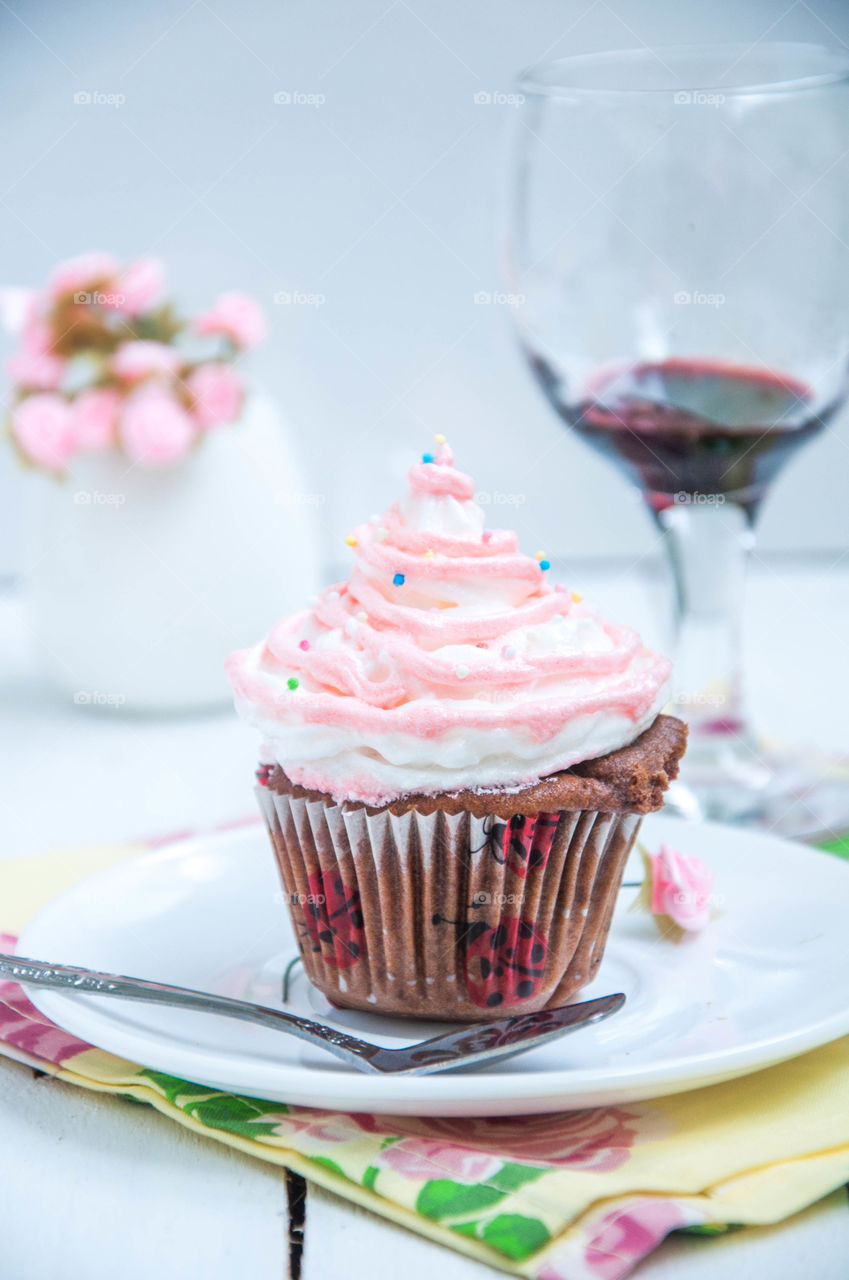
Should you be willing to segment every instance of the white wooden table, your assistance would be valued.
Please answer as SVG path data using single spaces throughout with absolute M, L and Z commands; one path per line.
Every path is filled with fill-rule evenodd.
M 89 1279 L 231 1280 L 238 1274 L 256 1280 L 285 1280 L 290 1254 L 286 1177 L 281 1171 L 195 1136 L 153 1112 L 107 1097 L 94 1097 L 0 1059 L 0 1280 Z M 0 771 L 3 799 L 3 857 L 37 853 L 52 847 L 129 839 L 222 822 L 250 814 L 254 742 L 229 713 L 188 719 L 131 719 L 112 709 L 90 714 L 42 690 L 27 655 L 20 605 L 13 598 L 0 602 Z M 771 732 L 849 750 L 845 700 L 834 694 L 845 685 L 849 574 L 789 563 L 758 570 L 752 583 L 747 631 L 751 700 L 759 722 Z M 849 1203 L 843 1189 L 786 1224 L 710 1239 L 670 1238 L 639 1270 L 640 1280 L 845 1280 L 849 1272 Z M 384 1222 L 315 1187 L 307 1192 L 303 1280 L 378 1280 L 403 1274 L 406 1280 L 476 1280 L 496 1272 Z M 582 582 L 609 612 L 636 622 L 651 639 L 642 587 L 613 573 Z M 816 661 L 803 661 L 816 643 Z

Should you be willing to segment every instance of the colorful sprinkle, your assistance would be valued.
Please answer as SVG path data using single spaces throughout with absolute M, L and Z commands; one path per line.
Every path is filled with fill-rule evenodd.
M 539 561 L 539 566 L 541 570 L 545 571 L 549 570 L 551 566 L 550 561 L 546 558 L 544 558 Z
M 445 435 L 441 433 L 437 433 L 434 437 L 434 440 L 437 445 L 441 446 L 445 445 L 447 439 Z
M 296 690 L 299 686 L 299 680 L 295 677 L 290 677 L 287 681 L 288 688 L 292 691 Z
M 404 585 L 405 580 L 405 576 L 400 573 L 395 573 L 392 580 L 394 586 L 400 586 Z
M 368 621 L 368 616 L 366 612 L 361 610 L 356 613 L 356 618 L 358 622 L 364 623 Z
M 573 602 L 578 603 L 582 602 L 583 596 L 580 592 L 572 590 L 571 594 L 571 598 Z
M 469 674 L 469 669 L 467 666 L 460 664 L 455 669 L 455 674 L 458 679 L 465 679 Z
M 310 648 L 310 641 L 304 639 L 299 642 L 299 648 L 303 651 L 308 651 Z
M 345 542 L 348 546 L 353 547 L 357 545 L 357 538 L 352 534 L 348 534 L 345 539 Z
M 517 655 L 517 651 L 515 647 L 511 645 L 505 645 L 502 650 L 502 656 L 506 659 L 514 659 Z
M 433 463 L 435 459 L 433 453 L 429 452 L 425 452 L 422 456 L 422 462 L 426 464 Z
M 434 558 L 435 554 L 434 550 L 427 550 L 423 553 L 425 558 Z

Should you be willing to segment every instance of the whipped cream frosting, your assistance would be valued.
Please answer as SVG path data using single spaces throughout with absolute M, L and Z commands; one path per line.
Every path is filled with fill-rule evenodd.
M 474 480 L 454 468 L 451 447 L 443 443 L 409 471 L 407 495 L 348 537 L 356 559 L 349 580 L 325 589 L 308 609 L 281 620 L 261 644 L 232 654 L 226 662 L 240 715 L 261 731 L 265 763 L 278 762 L 292 782 L 344 799 L 380 806 L 406 795 L 522 787 L 569 766 L 627 745 L 650 725 L 668 697 L 669 662 L 644 647 L 635 631 L 602 619 L 565 588 L 548 583 L 547 564 L 520 553 L 515 533 L 485 527 L 484 511 L 474 502 Z

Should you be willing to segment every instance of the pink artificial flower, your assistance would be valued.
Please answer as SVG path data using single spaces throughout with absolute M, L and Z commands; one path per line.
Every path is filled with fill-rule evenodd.
M 72 454 L 74 446 L 71 425 L 69 407 L 66 401 L 56 394 L 44 393 L 26 397 L 13 410 L 11 421 L 13 434 L 24 455 L 35 464 L 54 470 L 62 470 Z
M 128 315 L 134 316 L 146 310 L 157 300 L 164 286 L 164 266 L 160 259 L 146 256 L 137 260 L 125 268 L 115 283 L 116 306 Z
M 681 935 L 681 931 L 696 932 L 704 928 L 711 920 L 714 878 L 701 860 L 694 856 L 688 856 L 662 843 L 658 854 L 652 854 L 640 846 L 639 850 L 644 863 L 645 877 L 641 894 L 633 906 L 648 909 L 665 932 Z
M 79 255 L 59 264 L 51 273 L 48 284 L 49 295 L 54 299 L 78 292 L 83 292 L 91 285 L 110 281 L 119 269 L 117 261 L 111 254 L 96 251 Z
M 134 382 L 153 375 L 173 376 L 182 361 L 179 353 L 167 344 L 151 340 L 131 340 L 120 346 L 111 359 L 111 369 L 117 377 Z
M 230 339 L 236 346 L 243 349 L 255 345 L 265 337 L 266 329 L 264 314 L 256 302 L 248 295 L 238 292 L 228 292 L 219 296 L 211 310 L 195 319 L 195 330 L 203 336 L 223 336 Z
M 189 415 L 169 392 L 154 383 L 137 389 L 127 399 L 119 423 L 120 439 L 131 461 L 151 466 L 166 465 L 177 461 L 186 454 L 195 436 L 195 427 Z
M 59 387 L 65 370 L 65 362 L 60 357 L 47 353 L 31 352 L 23 349 L 6 359 L 4 366 L 6 374 L 17 385 L 28 390 L 53 391 Z
M 52 330 L 50 325 L 35 306 L 25 321 L 20 334 L 20 345 L 22 350 L 34 355 L 51 354 L 55 344 Z
M 241 382 L 231 367 L 221 363 L 211 362 L 196 367 L 186 379 L 186 384 L 193 398 L 192 412 L 200 428 L 208 428 L 219 424 L 233 422 L 238 416 L 242 406 L 244 394 Z
M 53 336 L 49 326 L 32 307 L 21 331 L 19 349 L 4 362 L 5 372 L 14 383 L 29 390 L 54 390 L 59 387 L 65 370 L 65 360 L 52 352 Z
M 123 398 L 118 391 L 108 388 L 92 388 L 79 394 L 70 405 L 72 439 L 76 448 L 86 451 L 102 451 L 116 443 L 118 418 Z
M 499 1172 L 503 1165 L 503 1160 L 496 1156 L 440 1141 L 417 1137 L 403 1139 L 384 1148 L 375 1156 L 375 1165 L 387 1167 L 407 1179 L 425 1181 L 442 1178 L 466 1184 L 475 1184 L 485 1182 Z

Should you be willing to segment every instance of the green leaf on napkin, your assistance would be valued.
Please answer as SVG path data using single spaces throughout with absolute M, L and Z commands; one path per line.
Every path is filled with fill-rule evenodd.
M 201 1098 L 213 1096 L 213 1091 L 206 1087 L 193 1084 L 183 1079 L 150 1069 L 143 1069 L 138 1074 L 153 1082 L 163 1093 L 167 1101 L 176 1106 L 180 1106 L 180 1098 Z M 286 1110 L 281 1106 L 280 1110 Z
M 485 1208 L 497 1203 L 507 1194 L 490 1185 L 471 1185 L 458 1183 L 450 1180 L 440 1179 L 426 1182 L 417 1196 L 416 1208 L 423 1216 L 437 1220 L 446 1217 L 461 1215 Z
M 504 1164 L 501 1170 L 487 1180 L 487 1185 L 491 1186 L 506 1192 L 511 1192 L 516 1190 L 525 1183 L 535 1180 L 551 1170 L 545 1167 L 538 1167 L 512 1163 L 508 1162 Z
M 328 1157 L 316 1156 L 312 1156 L 311 1159 L 313 1163 L 317 1164 L 329 1169 L 347 1180 L 352 1181 L 351 1177 L 334 1161 Z
M 493 1248 L 510 1257 L 521 1261 L 540 1248 L 551 1238 L 548 1229 L 540 1220 L 517 1214 L 501 1214 L 490 1220 L 475 1220 L 451 1225 L 451 1229 L 461 1235 L 484 1241 Z
M 522 1260 L 546 1244 L 550 1238 L 550 1233 L 541 1220 L 517 1214 L 502 1214 L 483 1225 L 478 1237 L 503 1254 L 518 1260 Z
M 275 1133 L 278 1126 L 276 1121 L 264 1121 L 260 1119 L 266 1109 L 253 1100 L 231 1094 L 221 1094 L 202 1100 L 189 1102 L 183 1105 L 182 1109 L 209 1127 L 237 1134 L 249 1138 L 254 1138 Z
M 836 856 L 849 860 L 849 834 L 838 838 L 818 845 L 819 848 Z

